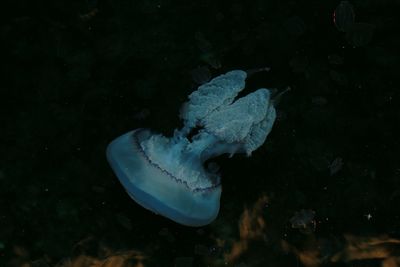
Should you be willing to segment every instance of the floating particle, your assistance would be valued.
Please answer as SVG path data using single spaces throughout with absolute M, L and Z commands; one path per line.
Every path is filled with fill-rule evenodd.
M 310 209 L 304 210 L 306 209 L 302 209 L 294 214 L 290 219 L 291 227 L 295 229 L 299 229 L 302 233 L 310 233 L 314 231 L 316 226 L 316 222 L 314 218 L 315 216 L 315 211 L 314 211 Z

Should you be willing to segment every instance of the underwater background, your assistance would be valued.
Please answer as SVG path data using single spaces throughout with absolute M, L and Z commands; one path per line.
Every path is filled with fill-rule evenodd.
M 263 266 L 378 266 L 391 267 L 400 266 L 400 96 L 398 78 L 400 67 L 399 0 L 308 1 L 270 0 L 239 1 L 123 0 L 5 0 L 0 3 L 1 66 L 0 99 L 1 118 L 0 139 L 0 266 L 22 267 L 149 266 L 233 266 L 240 267 Z M 178 116 L 180 108 L 192 91 L 211 78 L 234 69 L 246 70 L 270 66 L 270 71 L 256 74 L 247 81 L 250 90 L 262 87 L 291 90 L 283 95 L 277 108 L 278 118 L 266 142 L 249 157 L 243 155 L 221 156 L 216 159 L 221 168 L 223 190 L 219 216 L 209 225 L 197 228 L 182 226 L 143 208 L 132 201 L 115 176 L 106 159 L 105 150 L 109 142 L 123 133 L 138 128 L 149 128 L 170 136 L 174 129 L 183 126 Z

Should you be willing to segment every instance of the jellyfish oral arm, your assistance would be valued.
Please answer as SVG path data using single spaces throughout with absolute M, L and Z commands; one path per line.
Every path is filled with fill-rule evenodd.
M 272 127 L 276 117 L 275 109 L 272 103 L 269 89 L 260 89 L 241 98 L 235 99 L 240 91 L 244 89 L 247 72 L 236 70 L 217 77 L 202 85 L 189 96 L 188 102 L 183 105 L 180 115 L 184 122 L 184 127 L 180 130 L 175 130 L 174 136 L 169 138 L 146 129 L 138 129 L 120 136 L 110 143 L 107 149 L 107 158 L 116 175 L 131 198 L 143 207 L 183 225 L 194 226 L 200 226 L 208 224 L 216 218 L 219 211 L 221 191 L 220 177 L 215 171 L 204 167 L 204 163 L 209 159 L 222 154 L 246 153 L 248 155 L 263 144 Z M 189 138 L 190 133 L 194 128 L 198 130 L 197 134 Z

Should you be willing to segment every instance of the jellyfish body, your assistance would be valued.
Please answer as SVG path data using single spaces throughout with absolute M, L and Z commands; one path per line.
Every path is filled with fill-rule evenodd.
M 200 226 L 208 224 L 214 220 L 218 214 L 220 205 L 221 187 L 219 174 L 212 170 L 204 167 L 205 162 L 209 159 L 225 153 L 232 155 L 236 153 L 245 153 L 249 155 L 263 143 L 271 130 L 276 117 L 275 109 L 271 101 L 270 91 L 266 89 L 260 89 L 236 100 L 237 94 L 244 89 L 247 74 L 243 71 L 236 70 L 217 77 L 202 85 L 189 96 L 189 100 L 181 110 L 181 117 L 184 122 L 184 127 L 180 130 L 175 130 L 174 136 L 169 138 L 146 129 L 138 129 L 123 135 L 111 142 L 107 149 L 107 158 L 116 175 L 132 199 L 142 206 L 154 212 L 181 224 L 191 226 Z M 188 136 L 195 127 L 199 131 L 189 139 Z
M 208 186 L 191 189 L 185 180 L 181 180 L 174 176 L 161 166 L 152 161 L 141 146 L 141 142 L 149 138 L 152 134 L 149 130 L 143 129 L 139 129 L 127 133 L 117 138 L 108 146 L 107 153 L 107 157 L 114 171 L 130 197 L 142 206 L 156 213 L 169 218 L 181 224 L 191 226 L 199 226 L 208 224 L 217 216 L 219 209 L 219 204 L 221 192 L 221 185 L 218 183 Z M 174 157 L 169 159 L 173 161 Z
M 352 4 L 348 1 L 341 1 L 337 7 L 336 8 L 333 14 L 333 21 L 338 30 L 342 32 L 346 32 L 351 28 L 355 21 L 355 15 L 354 10 Z

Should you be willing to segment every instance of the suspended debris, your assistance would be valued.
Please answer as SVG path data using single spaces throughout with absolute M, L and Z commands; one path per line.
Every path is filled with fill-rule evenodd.
M 316 227 L 315 215 L 315 211 L 308 209 L 307 210 L 303 209 L 301 210 L 296 212 L 295 213 L 290 219 L 291 227 L 295 229 L 299 229 L 302 233 L 308 234 L 314 232 Z

